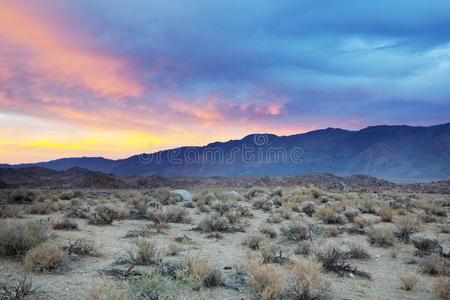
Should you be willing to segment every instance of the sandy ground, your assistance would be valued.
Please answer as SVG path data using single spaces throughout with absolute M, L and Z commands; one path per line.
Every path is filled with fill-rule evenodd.
M 415 258 L 415 248 L 410 244 L 400 244 L 398 255 L 395 259 L 391 257 L 392 248 L 383 248 L 366 245 L 372 258 L 368 260 L 351 260 L 353 264 L 373 275 L 371 280 L 337 275 L 333 273 L 325 273 L 331 284 L 330 299 L 431 299 L 435 278 L 429 275 L 419 274 L 418 265 L 409 263 Z M 56 241 L 86 237 L 95 241 L 100 253 L 99 257 L 84 257 L 77 261 L 70 262 L 68 271 L 55 274 L 31 274 L 34 284 L 40 287 L 40 295 L 45 299 L 82 299 L 86 289 L 101 276 L 100 271 L 111 268 L 117 259 L 124 256 L 132 246 L 130 238 L 124 238 L 127 232 L 152 223 L 146 220 L 115 220 L 112 225 L 100 226 L 87 224 L 86 219 L 75 219 L 79 226 L 79 231 L 56 230 Z M 242 264 L 250 250 L 243 243 L 247 235 L 258 230 L 270 214 L 252 208 L 253 218 L 248 219 L 248 226 L 245 233 L 224 233 L 222 239 L 206 238 L 207 234 L 191 230 L 205 214 L 199 213 L 197 208 L 188 208 L 193 219 L 192 225 L 184 224 L 173 224 L 163 233 L 152 236 L 163 250 L 177 236 L 185 234 L 191 238 L 190 242 L 181 244 L 183 249 L 176 258 L 181 259 L 185 256 L 199 255 L 215 265 L 223 272 L 226 282 L 233 280 L 237 268 Z M 218 287 L 193 292 L 185 297 L 192 299 L 252 299 L 252 295 L 248 287 L 238 291 L 230 288 Z M 12 283 L 25 273 L 21 262 L 16 259 L 3 259 L 0 262 L 1 279 Z M 410 272 L 418 274 L 419 280 L 413 292 L 400 289 L 398 276 L 401 272 Z M 345 233 L 330 239 L 339 242 L 351 240 L 367 243 L 367 237 L 363 235 L 349 235 Z M 277 241 L 290 257 L 294 257 L 292 242 L 284 241 L 279 234 Z M 23 219 L 49 218 L 55 221 L 63 215 L 59 213 L 48 215 L 25 215 Z M 439 233 L 439 239 L 447 252 L 450 248 L 450 234 Z M 280 224 L 270 224 L 278 233 L 281 226 L 290 222 L 285 220 Z M 428 224 L 423 230 L 435 230 L 434 226 Z M 248 202 L 240 203 L 251 208 Z

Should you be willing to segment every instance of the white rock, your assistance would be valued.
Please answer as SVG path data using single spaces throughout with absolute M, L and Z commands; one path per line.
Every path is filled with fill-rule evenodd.
M 192 202 L 193 200 L 193 198 L 192 193 L 188 192 L 189 191 L 178 189 L 180 190 L 172 190 L 171 193 L 176 194 L 180 196 L 184 202 Z
M 238 200 L 242 200 L 245 198 L 237 192 L 235 191 L 230 191 L 225 194 L 231 198 Z

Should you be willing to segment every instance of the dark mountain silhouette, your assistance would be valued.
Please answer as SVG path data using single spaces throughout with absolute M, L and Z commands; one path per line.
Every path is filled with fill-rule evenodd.
M 202 147 L 183 147 L 159 152 L 148 155 L 142 154 L 119 160 L 110 160 L 99 157 L 67 158 L 47 162 L 11 166 L 7 165 L 2 166 L 15 168 L 22 167 L 39 166 L 61 171 L 76 167 L 124 176 L 147 176 L 151 175 L 170 176 L 289 176 L 320 172 L 325 172 L 343 176 L 358 174 L 363 174 L 396 181 L 416 181 L 446 179 L 450 178 L 450 123 L 428 127 L 412 126 L 389 126 L 385 125 L 373 126 L 357 131 L 330 128 L 289 136 L 278 136 L 270 134 L 255 134 L 247 136 L 240 140 L 213 143 Z

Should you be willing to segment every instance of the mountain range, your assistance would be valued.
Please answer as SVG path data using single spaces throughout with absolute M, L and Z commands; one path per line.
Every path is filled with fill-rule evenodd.
M 62 171 L 77 167 L 122 176 L 150 176 L 154 175 L 171 177 L 177 176 L 292 176 L 320 172 L 325 172 L 343 176 L 362 174 L 398 182 L 439 180 L 450 178 L 450 123 L 427 127 L 399 125 L 392 126 L 384 125 L 368 127 L 358 131 L 330 128 L 287 136 L 279 136 L 271 134 L 251 134 L 242 139 L 213 143 L 199 147 L 183 147 L 147 154 L 139 154 L 124 159 L 114 160 L 98 157 L 63 158 L 46 162 L 12 165 L 0 164 L 0 168 L 43 167 L 58 171 Z

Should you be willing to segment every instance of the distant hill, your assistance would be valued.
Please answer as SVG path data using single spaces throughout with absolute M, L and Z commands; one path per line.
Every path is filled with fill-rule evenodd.
M 247 136 L 240 140 L 213 143 L 202 147 L 184 147 L 157 152 L 151 155 L 136 155 L 125 159 L 111 160 L 99 157 L 65 158 L 43 163 L 2 166 L 15 168 L 35 166 L 39 166 L 61 171 L 76 167 L 124 176 L 287 176 L 301 175 L 318 172 L 347 176 L 355 174 L 363 174 L 398 182 L 439 180 L 450 178 L 450 123 L 427 127 L 374 125 L 358 131 L 330 128 L 289 136 L 278 136 L 270 134 L 256 134 Z M 253 148 L 252 157 L 246 157 L 244 152 Z M 302 160 L 293 159 L 295 153 Z

